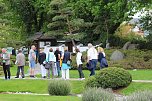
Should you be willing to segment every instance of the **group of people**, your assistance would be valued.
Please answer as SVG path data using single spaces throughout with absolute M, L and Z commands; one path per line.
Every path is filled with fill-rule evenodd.
M 97 63 L 98 61 L 100 64 L 100 69 L 103 69 L 104 67 L 108 67 L 108 63 L 107 62 L 105 53 L 103 48 L 102 47 L 98 47 L 98 52 L 96 49 L 90 42 L 88 45 L 89 50 L 88 48 L 87 55 L 87 66 L 91 73 L 90 72 L 90 76 L 95 75 L 95 71 Z
M 37 58 L 36 53 L 36 51 L 35 53 L 36 47 L 33 45 L 32 45 L 28 55 L 30 71 L 29 74 L 30 77 L 33 78 L 35 77 L 35 71 L 37 59 L 38 59 L 38 63 L 40 64 L 41 68 L 41 72 L 42 78 L 46 78 L 50 79 L 50 70 L 53 78 L 57 75 L 58 77 L 62 76 L 62 79 L 69 79 L 69 70 L 71 67 L 71 61 L 72 63 L 71 57 L 71 53 L 69 52 L 67 47 L 64 48 L 64 52 L 59 51 L 59 48 L 56 48 L 55 53 L 54 50 L 51 48 L 50 48 L 48 53 L 46 53 L 45 54 L 44 49 L 40 49 L 38 56 Z M 98 47 L 98 52 L 96 49 L 91 43 L 88 44 L 87 59 L 87 63 L 86 65 L 90 72 L 90 76 L 91 76 L 95 75 L 95 71 L 98 60 L 100 63 L 100 69 L 105 68 L 103 67 L 108 67 L 108 64 L 106 60 L 106 56 L 102 47 Z M 4 47 L 2 50 L 1 58 L 2 60 L 3 70 L 5 75 L 5 79 L 10 79 L 11 74 L 10 71 L 10 55 Z M 21 73 L 21 77 L 23 78 L 25 77 L 24 72 L 25 60 L 25 56 L 22 52 L 22 50 L 19 50 L 17 55 L 15 64 L 18 66 L 16 76 L 15 78 L 19 78 L 19 74 Z M 76 57 L 77 68 L 78 70 L 80 80 L 85 79 L 85 78 L 82 70 L 84 65 L 83 65 L 85 60 L 83 56 L 83 55 L 78 48 L 76 48 L 76 53 L 77 51 Z
M 67 46 L 64 50 L 64 52 L 63 54 L 60 50 L 59 52 L 59 48 L 56 48 L 55 53 L 54 50 L 51 48 L 50 48 L 48 53 L 46 53 L 45 54 L 44 49 L 40 49 L 40 53 L 38 55 L 38 61 L 41 67 L 41 72 L 42 78 L 46 78 L 50 79 L 51 75 L 50 74 L 52 74 L 52 78 L 57 75 L 59 78 L 62 72 L 62 78 L 65 79 L 69 79 L 69 74 L 70 64 L 67 63 L 70 62 L 71 62 L 71 56 L 70 51 L 69 53 Z M 31 45 L 31 50 L 30 50 L 28 58 L 29 58 L 30 75 L 30 77 L 35 77 L 34 70 L 36 66 L 36 55 L 35 51 L 36 47 L 33 45 L 32 47 Z M 50 72 L 51 70 L 51 73 Z

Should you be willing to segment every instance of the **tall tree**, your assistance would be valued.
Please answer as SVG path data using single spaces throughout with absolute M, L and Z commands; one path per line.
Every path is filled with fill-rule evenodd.
M 46 33 L 52 36 L 54 36 L 61 39 L 62 37 L 62 39 L 69 38 L 78 38 L 78 36 L 79 35 L 79 38 L 83 38 L 82 37 L 80 33 L 82 33 L 83 31 L 82 32 L 81 28 L 86 27 L 90 24 L 83 21 L 85 20 L 78 18 L 74 17 L 72 8 L 69 6 L 67 0 L 53 0 L 52 2 L 51 0 L 50 7 L 50 15 L 52 15 L 52 16 L 51 20 L 52 19 L 51 23 L 48 24 L 48 28 L 50 29 L 48 33 Z M 75 34 L 79 33 L 78 35 L 77 35 Z
M 21 44 L 20 39 L 21 41 L 21 27 L 16 27 L 16 25 L 14 21 L 18 18 L 17 15 L 14 15 L 13 12 L 9 11 L 8 7 L 7 6 L 4 1 L 5 0 L 0 0 L 0 47 L 8 47 L 6 46 L 16 47 L 17 44 Z
M 14 12 L 19 15 L 20 19 L 21 19 L 26 30 L 26 35 L 28 36 L 36 32 L 41 31 L 43 30 L 43 26 L 45 26 L 45 22 L 46 23 L 48 19 L 47 18 L 47 9 L 49 5 L 50 0 L 9 0 L 5 2 L 9 3 L 11 5 L 10 8 L 14 10 L 12 11 L 16 11 Z

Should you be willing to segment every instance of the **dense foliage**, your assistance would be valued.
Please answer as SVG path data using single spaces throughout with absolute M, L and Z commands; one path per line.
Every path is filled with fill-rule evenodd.
M 110 60 L 110 58 L 112 54 L 116 49 L 105 49 L 106 56 L 107 62 L 108 60 L 109 67 L 118 67 L 126 69 L 152 69 L 152 53 L 151 55 L 152 51 L 150 50 L 124 50 L 120 49 L 119 52 L 120 50 L 123 54 L 124 52 L 125 58 L 122 60 L 116 61 L 114 62 Z M 76 60 L 76 55 L 73 55 L 72 58 L 72 68 L 70 69 L 77 69 Z M 87 61 L 86 59 L 85 62 L 83 64 L 83 69 L 87 69 L 86 65 Z M 88 53 L 84 52 L 83 55 L 84 58 L 88 57 L 87 56 L 86 54 Z M 97 68 L 98 69 L 100 69 L 100 66 L 98 61 Z M 151 46 L 149 43 L 149 47 Z
M 51 80 L 48 86 L 48 92 L 51 96 L 52 95 L 65 96 L 69 94 L 70 94 L 71 90 L 71 87 L 69 82 L 64 80 Z
M 52 36 L 53 35 L 55 35 L 58 39 L 67 38 L 76 38 L 80 40 L 84 43 L 90 42 L 99 43 L 103 42 L 104 43 L 109 40 L 110 41 L 109 35 L 113 35 L 114 34 L 116 30 L 124 20 L 130 20 L 127 18 L 131 15 L 135 14 L 136 12 L 149 4 L 150 4 L 150 0 L 143 1 L 139 0 L 134 0 L 130 1 L 126 0 L 96 0 L 98 1 L 90 0 L 0 0 L 0 7 L 1 17 L 5 18 L 9 18 L 9 22 L 11 22 L 11 24 L 9 23 L 6 27 L 6 23 L 2 28 L 2 30 L 6 28 L 5 33 L 6 31 L 5 35 L 8 36 L 12 35 L 11 38 L 14 37 L 13 35 L 15 34 L 15 37 L 19 36 L 23 38 L 24 40 L 31 35 L 32 35 L 36 32 L 41 31 Z M 7 20 L 3 20 L 0 19 L 1 23 Z M 67 34 L 71 34 L 68 37 Z M 11 43 L 9 42 L 3 42 L 6 43 Z M 7 8 L 5 9 L 2 8 Z M 6 13 L 3 12 L 5 11 Z M 10 30 L 7 29 L 12 29 Z M 9 32 L 10 34 L 7 33 Z M 2 45 L 5 46 L 7 45 Z
M 124 87 L 127 87 L 132 81 L 132 77 L 130 73 L 125 70 L 120 68 L 112 67 L 113 68 L 108 68 L 102 69 L 99 73 L 95 75 L 95 79 L 94 79 L 95 81 L 90 80 L 92 79 L 86 80 L 85 86 L 88 87 L 92 87 L 96 85 L 96 87 L 108 88 L 117 89 Z

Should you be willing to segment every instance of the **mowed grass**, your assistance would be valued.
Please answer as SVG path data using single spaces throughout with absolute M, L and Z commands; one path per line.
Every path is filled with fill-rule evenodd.
M 132 76 L 133 80 L 152 80 L 152 70 L 150 69 L 148 70 L 128 70 Z
M 28 80 L 16 79 L 14 80 L 0 80 L 0 92 L 28 92 L 42 94 L 48 94 L 48 90 L 47 90 L 48 88 L 49 80 Z M 83 83 L 84 85 L 83 81 L 69 81 L 71 85 L 72 89 L 71 94 L 79 94 L 83 92 L 84 88 Z
M 152 70 L 148 69 L 150 70 L 126 70 L 129 71 L 131 73 L 133 80 L 152 80 Z M 79 75 L 77 70 L 70 70 L 70 78 L 79 78 Z M 15 76 L 16 75 L 17 67 L 15 66 L 13 67 L 11 67 L 11 72 L 12 76 Z M 83 71 L 85 78 L 88 78 L 90 73 L 90 71 L 88 70 L 83 70 Z M 25 74 L 27 74 L 29 69 L 29 68 L 27 65 L 25 68 Z M 96 70 L 96 73 L 100 72 L 98 71 L 100 70 Z M 41 75 L 37 75 L 37 77 L 41 77 Z
M 129 86 L 119 91 L 119 93 L 120 93 L 124 95 L 129 95 L 137 91 L 151 90 L 152 92 L 152 83 L 141 83 L 137 82 L 139 83 L 135 82 L 132 82 Z
M 79 98 L 75 96 L 44 96 L 38 95 L 40 96 L 36 95 L 18 95 L 10 94 L 12 95 L 8 94 L 0 94 L 0 101 L 81 101 L 81 98 Z

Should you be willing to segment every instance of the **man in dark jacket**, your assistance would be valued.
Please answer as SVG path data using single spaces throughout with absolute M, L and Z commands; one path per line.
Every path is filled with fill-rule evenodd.
M 38 58 L 38 62 L 39 62 L 41 66 L 41 70 L 42 78 L 46 78 L 46 70 L 43 63 L 46 59 L 46 55 L 43 51 L 43 49 L 40 49 L 39 57 Z
M 60 74 L 60 65 L 61 53 L 59 50 L 59 48 L 56 48 L 56 50 L 54 54 L 55 54 L 56 59 L 56 63 L 58 75 L 59 78 Z

